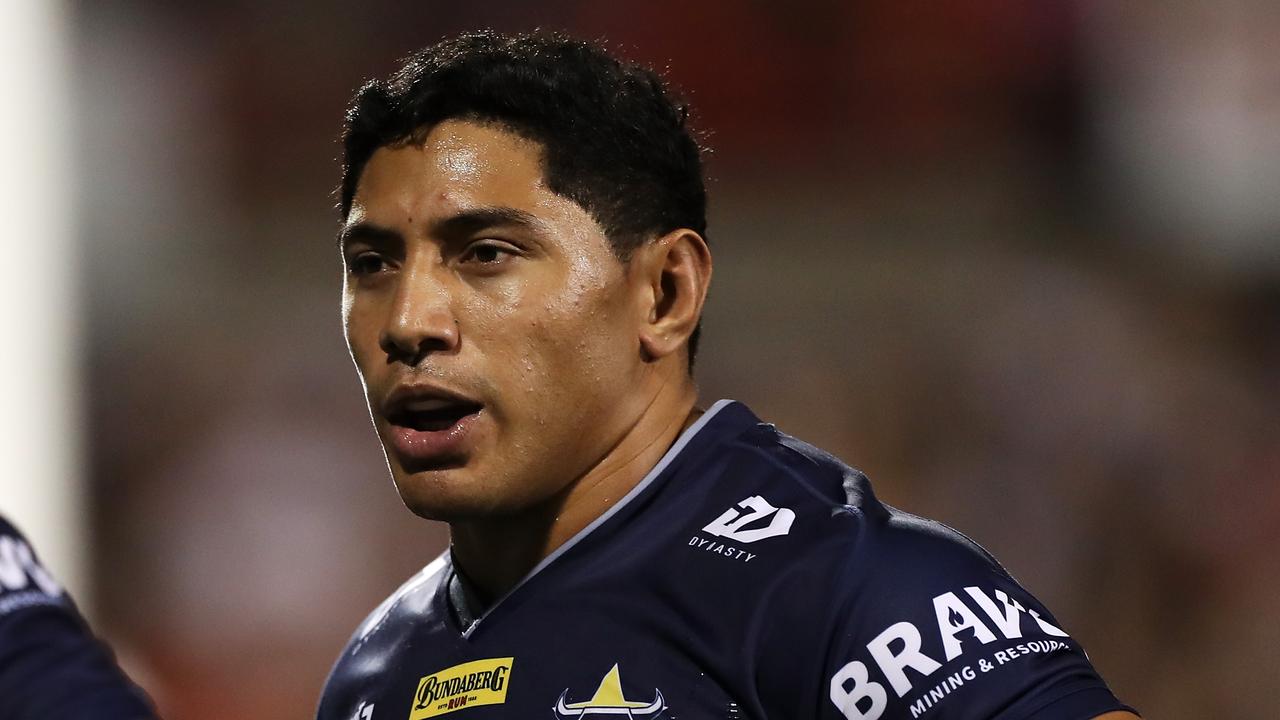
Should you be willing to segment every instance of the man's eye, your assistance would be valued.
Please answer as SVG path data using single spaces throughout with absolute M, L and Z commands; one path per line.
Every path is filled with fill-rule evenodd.
M 358 275 L 365 275 L 377 273 L 382 271 L 388 267 L 386 260 L 380 254 L 369 252 L 365 252 L 357 255 L 349 261 L 348 266 L 351 273 Z
M 463 263 L 490 264 L 497 264 L 517 253 L 513 248 L 505 244 L 490 241 L 474 243 L 466 248 L 460 259 Z

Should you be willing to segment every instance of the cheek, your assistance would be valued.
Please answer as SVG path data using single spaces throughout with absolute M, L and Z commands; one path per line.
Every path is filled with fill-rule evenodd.
M 620 322 L 624 316 L 609 288 L 592 288 L 583 284 L 571 288 L 564 296 L 543 303 L 538 314 L 527 322 L 529 356 L 519 366 L 530 385 L 545 387 L 580 407 L 590 406 L 602 401 L 614 390 L 625 384 L 627 375 L 627 332 Z
M 344 326 L 349 318 L 354 302 L 354 293 L 350 283 L 350 279 L 344 269 L 341 299 L 341 316 L 343 320 Z
M 373 368 L 380 350 L 378 346 L 378 330 L 373 322 L 371 313 L 353 300 L 350 295 L 343 295 L 342 316 L 343 332 L 350 356 L 362 381 L 366 378 L 366 371 Z
M 477 350 L 484 359 L 484 365 L 503 385 L 507 400 L 519 404 L 509 409 L 535 421 L 532 427 L 543 433 L 552 432 L 564 414 L 595 408 L 608 397 L 610 387 L 624 388 L 629 340 L 624 326 L 627 316 L 625 277 L 618 266 L 585 257 L 571 258 L 567 265 L 539 268 L 546 272 L 522 276 L 509 284 L 497 284 L 468 298 L 465 304 Z

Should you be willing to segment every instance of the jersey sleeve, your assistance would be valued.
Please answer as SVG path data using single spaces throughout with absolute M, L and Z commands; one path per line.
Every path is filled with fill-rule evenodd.
M 5 520 L 0 517 L 0 711 L 0 717 L 9 720 L 60 718 L 71 720 L 144 720 L 155 716 L 141 691 L 119 670 L 109 649 L 94 637 L 63 589 L 39 562 L 27 541 Z
M 853 541 L 832 545 L 801 563 L 775 588 L 772 617 L 763 622 L 758 682 L 768 717 L 814 717 L 830 720 L 1085 720 L 1113 710 L 1132 710 L 1118 701 L 1091 665 L 1083 649 L 1036 599 L 1019 586 L 991 556 L 966 537 L 937 523 L 902 514 L 875 520 L 851 509 L 833 514 L 833 522 L 854 523 Z

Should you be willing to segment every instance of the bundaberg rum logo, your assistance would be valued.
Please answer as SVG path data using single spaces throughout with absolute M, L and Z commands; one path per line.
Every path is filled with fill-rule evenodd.
M 509 678 L 514 659 L 513 657 L 478 660 L 458 665 L 424 677 L 419 682 L 409 720 L 420 720 L 445 714 L 471 707 L 505 703 Z

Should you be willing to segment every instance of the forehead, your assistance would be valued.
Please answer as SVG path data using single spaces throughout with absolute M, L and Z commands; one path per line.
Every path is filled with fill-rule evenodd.
M 563 199 L 547 190 L 544 179 L 541 144 L 496 126 L 456 120 L 438 123 L 424 134 L 406 143 L 382 147 L 375 151 L 363 170 L 354 195 L 349 222 L 367 219 L 394 222 L 398 219 L 432 219 L 479 207 L 504 206 L 539 214 L 554 212 Z

